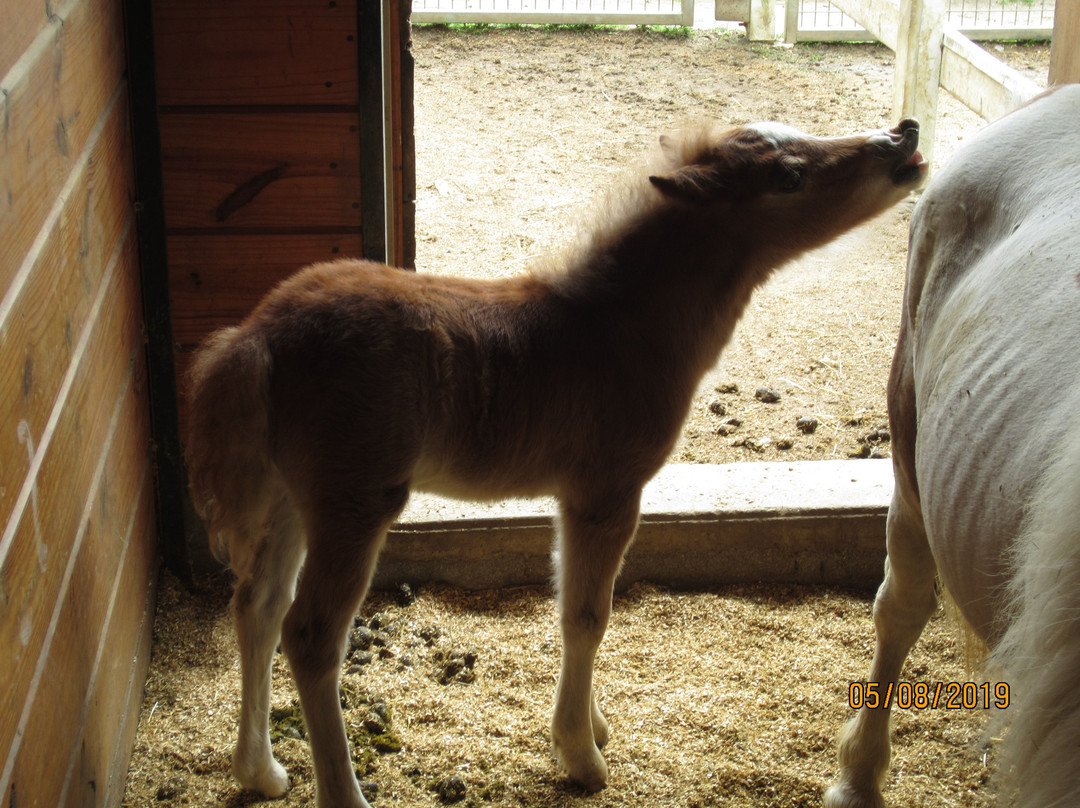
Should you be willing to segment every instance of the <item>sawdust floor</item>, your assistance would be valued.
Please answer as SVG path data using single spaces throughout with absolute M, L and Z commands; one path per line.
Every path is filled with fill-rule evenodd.
M 588 796 L 562 778 L 548 750 L 547 731 L 561 646 L 551 594 L 543 586 L 472 594 L 434 586 L 420 588 L 412 605 L 402 606 L 394 593 L 373 594 L 360 616 L 386 634 L 386 646 L 373 646 L 371 662 L 346 661 L 343 689 L 360 779 L 375 785 L 374 804 L 407 808 L 444 805 L 438 784 L 456 775 L 466 787 L 461 805 L 600 808 L 647 803 L 655 808 L 703 806 L 816 806 L 835 773 L 835 736 L 850 714 L 849 686 L 865 676 L 874 637 L 868 596 L 811 587 L 732 586 L 708 592 L 679 592 L 637 584 L 616 598 L 615 613 L 596 666 L 599 700 L 612 725 L 612 739 L 605 751 L 611 773 L 607 789 Z M 258 802 L 258 796 L 240 791 L 228 772 L 238 714 L 239 666 L 224 576 L 200 579 L 197 591 L 187 591 L 167 574 L 161 586 L 153 659 L 124 805 L 240 806 Z M 986 710 L 895 710 L 894 761 L 885 790 L 892 806 L 988 806 L 982 739 Z M 289 771 L 293 787 L 279 805 L 310 805 L 314 797 L 310 756 L 295 706 L 296 694 L 284 658 L 278 655 L 274 674 L 275 753 Z M 933 619 L 905 668 L 904 679 L 917 682 L 963 681 L 969 678 L 955 650 L 953 624 L 941 613 Z M 372 710 L 390 715 L 382 728 Z

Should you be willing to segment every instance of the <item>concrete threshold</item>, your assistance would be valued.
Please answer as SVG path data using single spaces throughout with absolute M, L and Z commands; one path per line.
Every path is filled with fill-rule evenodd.
M 617 585 L 621 589 L 640 579 L 684 589 L 731 583 L 760 582 L 824 584 L 873 591 L 881 581 L 885 554 L 885 521 L 893 484 L 891 463 L 888 459 L 746 463 L 717 465 L 667 465 L 646 487 L 638 533 L 628 552 Z M 481 589 L 550 582 L 556 501 L 549 498 L 476 503 L 417 493 L 390 533 L 378 565 L 375 586 L 385 588 L 401 583 L 443 582 L 460 588 Z

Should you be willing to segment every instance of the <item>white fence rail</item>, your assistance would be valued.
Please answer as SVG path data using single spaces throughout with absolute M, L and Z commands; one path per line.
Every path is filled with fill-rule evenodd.
M 972 40 L 1025 40 L 1050 39 L 1053 30 L 1055 7 L 1055 0 L 945 0 L 944 7 L 945 21 Z M 841 5 L 829 0 L 789 0 L 785 7 L 785 40 L 790 43 L 798 41 L 868 41 L 876 38 L 842 10 Z
M 564 24 L 673 25 L 692 26 L 694 22 L 694 0 L 413 0 L 411 20 L 415 23 L 485 23 Z

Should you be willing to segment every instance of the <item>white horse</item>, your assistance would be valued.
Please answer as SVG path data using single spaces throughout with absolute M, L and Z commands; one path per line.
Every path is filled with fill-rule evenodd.
M 1049 92 L 982 131 L 930 184 L 914 211 L 902 321 L 888 391 L 896 485 L 888 519 L 886 575 L 873 607 L 878 640 L 867 684 L 882 697 L 900 679 L 902 663 L 936 605 L 935 578 L 937 574 L 971 628 L 994 650 L 987 671 L 995 676 L 990 690 L 978 690 L 979 707 L 1011 705 L 998 717 L 1008 725 L 997 765 L 1001 801 L 1034 808 L 1080 805 L 1080 423 L 1080 201 L 1080 85 L 1068 85 Z M 880 787 L 889 763 L 889 704 L 861 708 L 839 741 L 840 779 L 825 795 L 828 808 L 884 805 Z

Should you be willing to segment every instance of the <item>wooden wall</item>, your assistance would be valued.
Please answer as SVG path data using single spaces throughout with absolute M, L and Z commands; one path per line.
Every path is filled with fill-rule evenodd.
M 133 178 L 122 13 L 120 0 L 4 0 L 0 40 L 0 351 L 0 733 L 0 806 L 116 804 L 120 799 L 148 659 L 156 558 L 156 538 L 139 273 L 133 211 Z
M 211 330 L 241 320 L 274 284 L 307 263 L 347 256 L 384 258 L 371 250 L 382 238 L 379 222 L 381 196 L 370 193 L 379 183 L 382 115 L 370 95 L 371 80 L 379 68 L 377 31 L 365 17 L 378 16 L 378 4 L 365 0 L 321 0 L 153 0 L 154 21 L 174 342 L 177 348 L 177 383 L 181 390 L 191 351 Z M 404 24 L 399 31 L 401 48 L 407 52 L 407 0 L 382 0 Z M 411 94 L 404 120 L 398 104 L 396 125 L 411 134 Z M 415 191 L 410 179 L 404 180 L 404 200 L 410 211 Z M 402 232 L 411 240 L 411 218 Z M 399 184 L 406 172 L 397 165 Z M 374 49 L 367 43 L 375 30 Z

